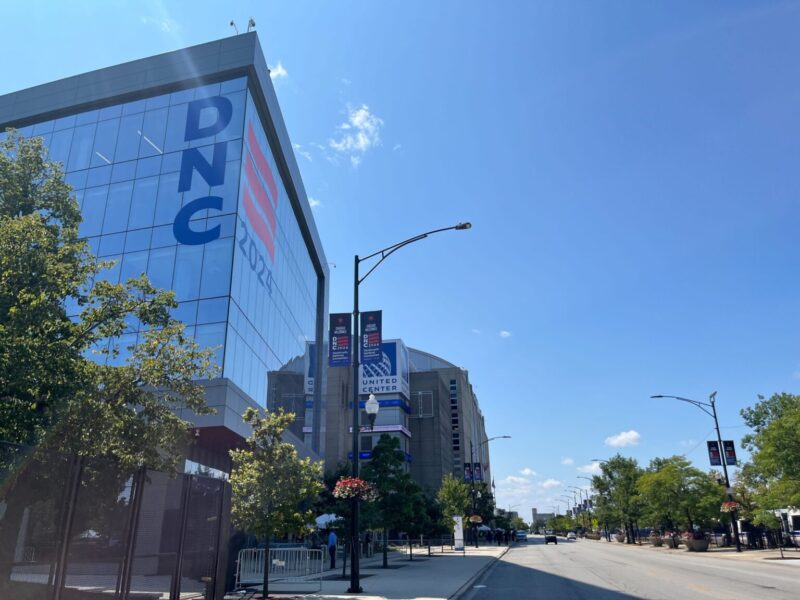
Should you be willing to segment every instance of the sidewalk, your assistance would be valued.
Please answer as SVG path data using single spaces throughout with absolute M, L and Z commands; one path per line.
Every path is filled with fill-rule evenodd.
M 764 560 L 792 564 L 800 567 L 800 553 L 792 548 L 784 548 L 782 560 L 780 549 L 764 550 L 745 549 L 741 552 L 737 552 L 735 547 L 716 547 L 712 546 L 705 552 L 689 552 L 682 546 L 676 549 L 671 549 L 664 546 L 658 547 L 643 542 L 641 546 L 637 544 L 627 544 L 602 540 L 585 540 L 589 542 L 602 543 L 630 549 L 642 549 L 647 551 L 662 552 L 678 555 L 711 557 L 729 560 L 760 561 Z
M 447 600 L 455 597 L 465 590 L 472 581 L 499 558 L 509 550 L 507 546 L 487 546 L 478 548 L 467 548 L 465 553 L 448 551 L 435 552 L 429 557 L 426 550 L 417 550 L 412 561 L 407 560 L 408 556 L 391 558 L 388 569 L 382 569 L 382 559 L 380 555 L 362 561 L 360 566 L 362 594 L 348 594 L 349 579 L 327 579 L 335 574 L 341 577 L 341 569 L 325 572 L 321 592 L 302 596 L 309 600 L 354 600 L 397 600 L 402 599 Z M 276 593 L 275 597 L 299 597 L 296 593 L 288 596 Z

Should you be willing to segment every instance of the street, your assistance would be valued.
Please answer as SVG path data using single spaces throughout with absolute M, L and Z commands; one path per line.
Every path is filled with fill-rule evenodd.
M 739 556 L 723 557 L 689 553 L 679 550 L 627 547 L 621 544 L 579 540 L 571 543 L 561 537 L 557 545 L 545 545 L 543 537 L 530 535 L 527 543 L 521 543 L 512 549 L 474 585 L 472 591 L 466 594 L 465 600 L 479 600 L 519 598 L 549 600 L 596 600 L 652 599 L 656 600 L 755 599 L 786 600 L 800 598 L 800 560 L 768 561 Z

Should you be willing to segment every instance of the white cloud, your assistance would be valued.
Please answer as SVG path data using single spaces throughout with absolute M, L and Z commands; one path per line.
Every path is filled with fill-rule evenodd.
M 605 444 L 612 447 L 625 447 L 638 445 L 641 436 L 636 430 L 625 431 L 618 434 L 610 436 L 605 439 Z
M 498 335 L 502 338 L 507 338 L 511 337 L 512 333 L 509 331 L 505 330 L 501 330 Z
M 481 330 L 474 328 L 470 331 L 474 334 L 480 334 L 481 332 Z
M 351 80 L 350 80 L 346 78 L 341 78 L 340 80 L 342 84 L 348 86 L 352 83 Z
M 569 466 L 574 464 L 574 459 L 567 457 L 565 457 L 560 461 L 562 465 L 566 465 Z
M 313 162 L 313 158 L 310 152 L 306 150 L 304 150 L 302 145 L 295 143 L 293 144 L 296 154 L 305 157 L 309 162 Z
M 180 28 L 177 22 L 165 14 L 160 17 L 144 16 L 140 18 L 140 22 L 146 25 L 153 26 L 165 33 L 174 33 Z
M 322 206 L 322 202 L 312 197 L 308 198 L 311 209 Z
M 402 144 L 398 144 L 400 143 L 396 144 L 395 144 L 393 148 L 393 151 L 398 151 L 402 149 Z
M 595 475 L 599 475 L 602 472 L 601 467 L 601 463 L 594 461 L 592 463 L 578 467 L 577 466 L 577 471 L 584 473 Z
M 373 147 L 381 144 L 380 131 L 384 124 L 383 120 L 371 113 L 367 105 L 363 104 L 356 108 L 348 107 L 348 113 L 347 120 L 338 126 L 339 130 L 343 132 L 339 139 L 330 139 L 328 145 L 333 151 L 349 156 L 352 167 L 357 167 L 360 163 L 364 154 Z
M 277 66 L 269 66 L 270 74 L 270 78 L 274 80 L 288 77 L 288 72 L 279 60 Z
M 563 485 L 561 481 L 554 479 L 550 478 L 541 483 L 541 487 L 545 489 L 551 489 Z
M 508 476 L 503 480 L 505 483 L 516 484 L 523 484 L 530 483 L 528 479 L 522 477 L 512 476 Z
M 532 469 L 528 467 L 526 467 L 521 470 L 520 469 L 520 474 L 528 477 L 535 476 L 536 472 Z

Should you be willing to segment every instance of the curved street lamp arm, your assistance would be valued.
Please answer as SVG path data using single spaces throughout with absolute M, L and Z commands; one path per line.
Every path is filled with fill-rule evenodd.
M 374 264 L 364 276 L 358 279 L 358 284 L 362 283 L 381 263 L 393 253 L 403 247 L 426 238 L 431 235 L 444 231 L 468 229 L 472 227 L 470 223 L 459 223 L 457 225 L 433 230 L 417 235 L 377 251 L 365 257 L 357 257 L 357 264 L 380 255 L 380 259 Z
M 682 397 L 675 396 L 669 395 L 655 395 L 650 397 L 653 399 L 674 399 L 695 405 L 697 407 L 707 414 L 713 418 L 714 414 L 707 408 L 713 408 L 713 404 L 698 401 Z

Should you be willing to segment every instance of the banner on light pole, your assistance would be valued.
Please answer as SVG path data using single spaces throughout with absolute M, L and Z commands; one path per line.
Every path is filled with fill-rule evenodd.
M 381 363 L 383 359 L 382 348 L 382 311 L 371 311 L 361 313 L 360 318 L 360 338 L 361 364 L 365 365 L 369 365 Z
M 351 366 L 352 317 L 350 313 L 331 313 L 329 319 L 329 366 L 334 367 Z
M 722 465 L 719 445 L 717 441 L 707 441 L 708 453 L 711 466 L 720 466 Z
M 735 448 L 734 441 L 730 440 L 723 440 L 723 448 L 725 460 L 726 465 L 731 466 L 737 466 L 737 460 Z

